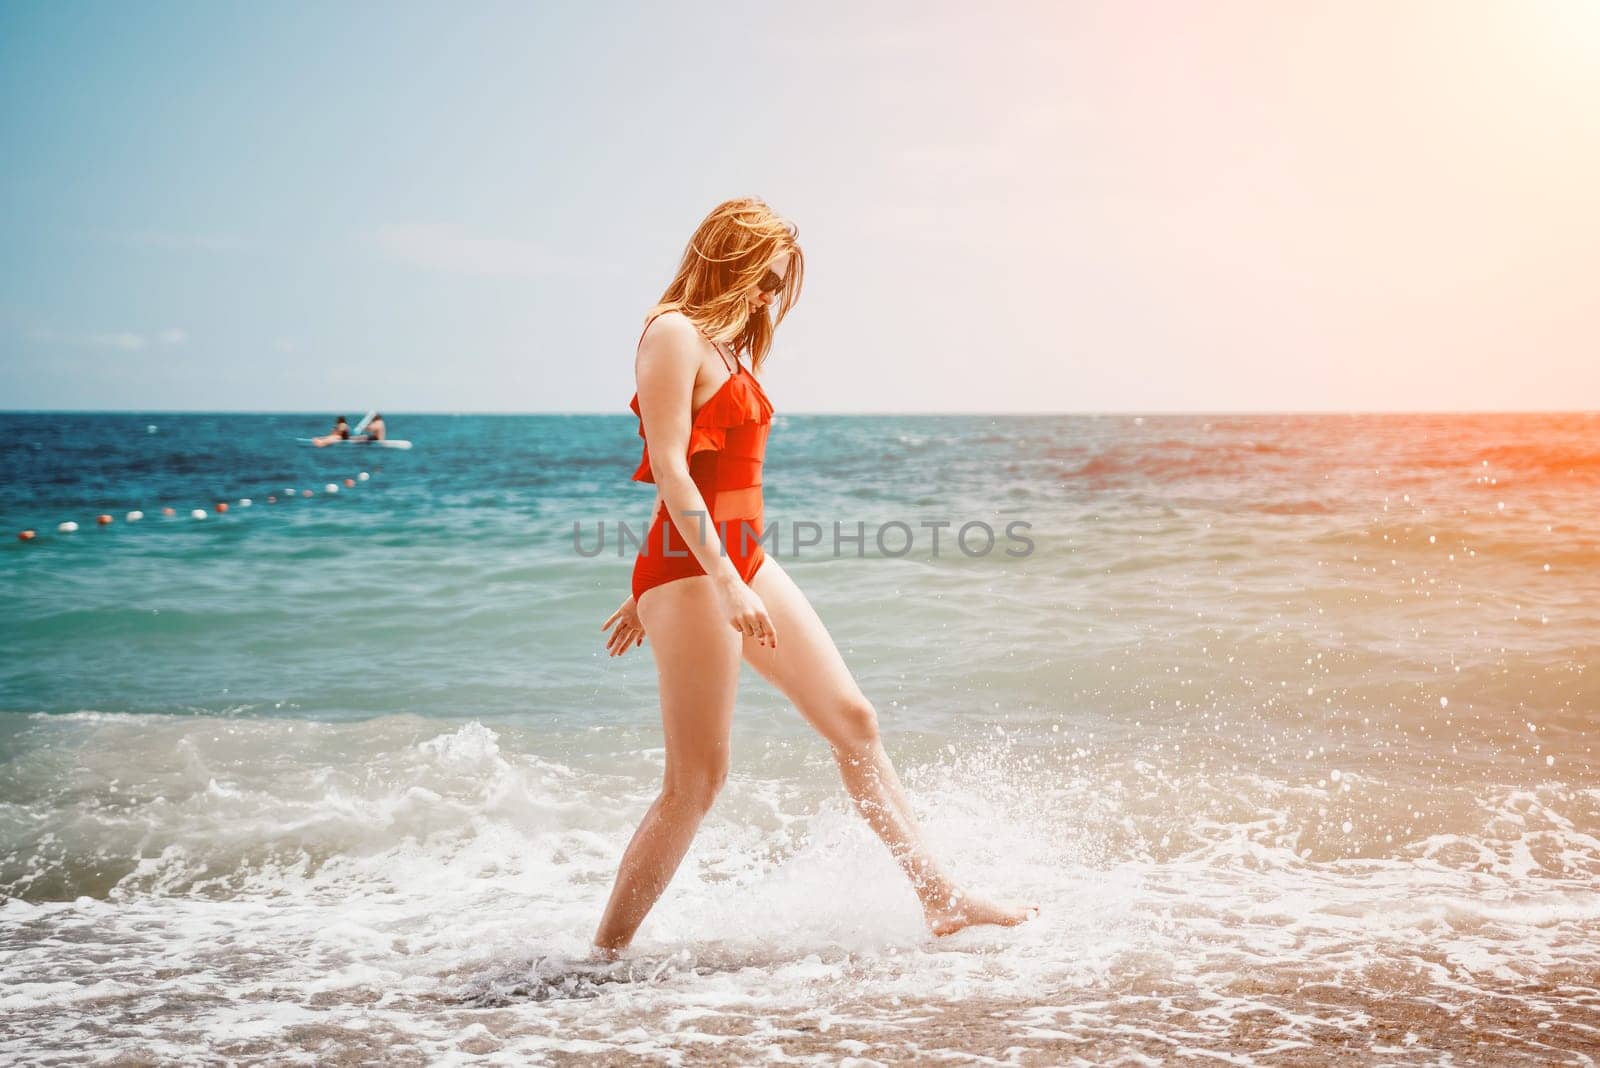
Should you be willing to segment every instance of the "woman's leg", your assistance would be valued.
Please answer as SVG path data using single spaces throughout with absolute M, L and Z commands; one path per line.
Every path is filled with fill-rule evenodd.
M 875 709 L 862 693 L 810 602 L 772 556 L 766 557 L 751 585 L 762 599 L 777 631 L 776 649 L 743 638 L 743 656 L 794 704 L 831 746 L 845 786 L 857 808 L 895 857 L 921 900 L 926 921 L 935 934 L 944 935 L 974 924 L 1014 925 L 1027 919 L 1032 907 L 1000 904 L 965 894 L 928 853 L 891 760 L 881 744 Z
M 726 777 L 729 759 L 729 736 L 740 665 L 740 636 L 722 619 L 709 577 L 698 576 L 676 580 L 645 591 L 637 605 L 657 667 L 666 752 L 665 776 L 660 794 L 649 808 L 624 853 L 610 898 L 594 939 L 595 947 L 611 956 L 629 944 L 641 922 L 670 881 Z

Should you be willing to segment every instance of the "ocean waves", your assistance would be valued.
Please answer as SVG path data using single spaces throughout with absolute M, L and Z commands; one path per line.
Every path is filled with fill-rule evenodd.
M 772 1042 L 842 1056 L 857 1044 L 902 1056 L 971 1047 L 972 1034 L 906 1029 L 921 1013 L 970 1021 L 997 1042 L 1054 1034 L 1063 1047 L 1159 1034 L 1176 1049 L 1236 1049 L 1250 1020 L 1265 1014 L 1283 1043 L 1310 1044 L 1337 1030 L 1351 1051 L 1380 1052 L 1385 1026 L 1403 1021 L 1419 1058 L 1472 1049 L 1454 1019 L 1548 1018 L 1548 1051 L 1583 1048 L 1573 999 L 1595 998 L 1600 959 L 1600 793 L 1560 785 L 1396 789 L 1356 771 L 1287 780 L 1176 748 L 1131 756 L 1080 735 L 1069 748 L 1044 731 L 908 742 L 901 761 L 932 846 L 978 888 L 1038 900 L 1042 917 L 1015 933 L 975 932 L 941 944 L 922 932 L 915 901 L 881 846 L 848 809 L 817 746 L 775 737 L 753 739 L 685 865 L 624 966 L 599 971 L 582 960 L 617 858 L 658 779 L 661 752 L 618 730 L 585 744 L 483 725 L 394 717 L 362 722 L 88 715 L 34 719 L 9 767 L 20 787 L 6 809 L 3 1005 L 14 1025 L 8 1055 L 64 1047 L 61 1011 L 93 1012 L 105 1034 L 129 1049 L 237 1057 L 254 1049 L 356 1049 L 357 1032 L 440 1052 L 456 1041 L 496 1052 L 553 1055 L 559 1040 L 619 1055 L 634 1042 L 665 1056 L 698 1033 L 749 1060 Z M 182 1012 L 191 1030 L 162 1026 L 163 1013 Z M 71 931 L 71 955 L 53 948 Z
M 736 708 L 731 780 L 631 955 L 612 968 L 583 960 L 623 848 L 658 786 L 664 760 L 650 647 L 610 660 L 599 624 L 625 596 L 630 558 L 573 552 L 573 524 L 645 524 L 651 491 L 626 481 L 637 456 L 637 425 L 624 417 L 407 418 L 413 448 L 351 491 L 265 506 L 255 488 L 332 482 L 331 457 L 286 448 L 293 417 L 8 417 L 0 516 L 14 525 L 223 493 L 257 497 L 250 508 L 5 543 L 0 673 L 0 1059 L 43 1062 L 94 1043 L 128 1059 L 503 1060 L 925 1062 L 956 1053 L 1067 1064 L 1172 1059 L 1587 1062 L 1600 1035 L 1600 779 L 1593 720 L 1600 703 L 1600 545 L 1592 525 L 1593 416 L 1250 416 L 1130 417 L 786 417 L 770 442 L 766 497 L 774 524 L 1028 523 L 1029 554 L 885 553 L 874 543 L 775 554 L 814 603 L 877 712 L 931 844 L 976 889 L 1038 901 L 1043 915 L 1018 930 L 929 939 L 898 868 L 848 804 L 826 748 L 777 694 L 748 672 Z

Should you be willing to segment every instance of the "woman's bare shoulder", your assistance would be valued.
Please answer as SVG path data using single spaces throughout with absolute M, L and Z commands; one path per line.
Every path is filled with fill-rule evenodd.
M 698 366 L 702 356 L 702 335 L 691 319 L 676 310 L 661 313 L 648 324 L 639 342 L 636 365 L 642 368 L 648 364 L 663 363 L 693 365 Z
M 637 376 L 641 379 L 662 376 L 672 379 L 694 378 L 703 360 L 703 338 L 692 320 L 679 311 L 668 311 L 659 315 L 648 324 L 638 346 L 635 365 Z
M 658 344 L 696 344 L 702 336 L 700 330 L 688 316 L 677 310 L 669 310 L 654 317 L 646 327 L 641 340 Z

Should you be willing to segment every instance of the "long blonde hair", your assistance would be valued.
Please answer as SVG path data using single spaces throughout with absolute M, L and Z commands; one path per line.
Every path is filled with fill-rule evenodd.
M 803 253 L 797 242 L 798 227 L 776 215 L 766 203 L 756 198 L 735 198 L 719 204 L 701 222 L 686 247 L 677 272 L 658 303 L 649 312 L 646 321 L 666 311 L 680 311 L 711 340 L 730 344 L 736 352 L 748 353 L 754 367 L 759 369 L 769 352 L 775 330 L 800 296 L 803 272 Z M 766 313 L 752 315 L 743 293 L 760 283 L 773 259 L 787 251 L 791 262 L 776 296 L 777 310 L 775 317 Z

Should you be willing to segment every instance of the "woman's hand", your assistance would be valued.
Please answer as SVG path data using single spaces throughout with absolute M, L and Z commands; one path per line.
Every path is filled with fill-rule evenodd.
M 618 656 L 643 643 L 645 632 L 638 616 L 635 598 L 630 595 L 622 604 L 602 625 L 602 630 L 612 629 L 607 639 L 608 656 Z
M 776 630 L 761 598 L 742 579 L 717 583 L 718 601 L 730 625 L 744 636 L 754 638 L 759 644 L 776 648 Z

